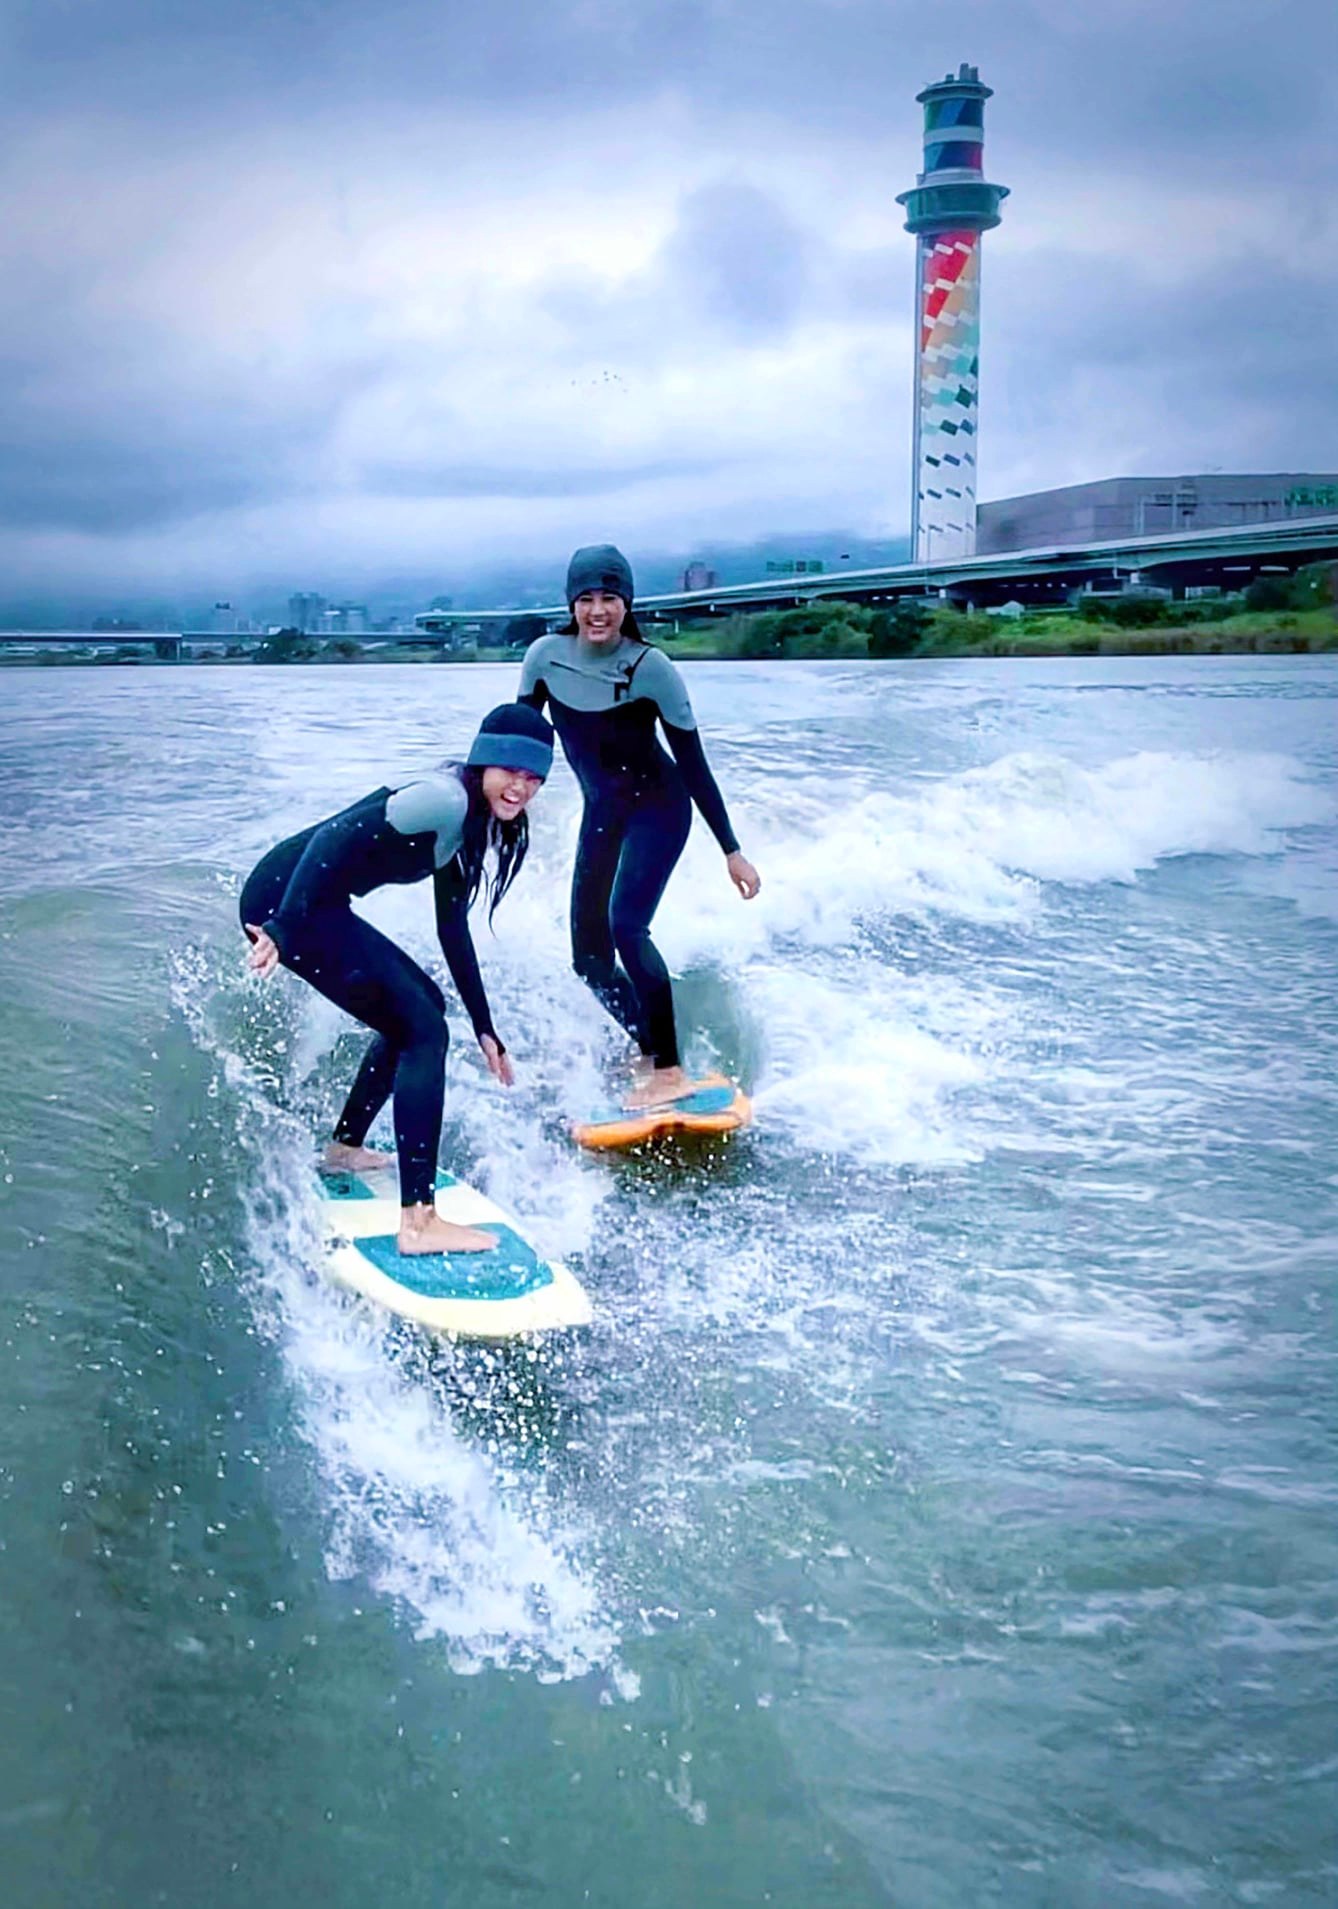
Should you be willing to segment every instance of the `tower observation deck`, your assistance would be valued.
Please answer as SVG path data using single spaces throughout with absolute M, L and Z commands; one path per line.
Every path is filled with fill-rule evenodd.
M 1000 223 L 1000 205 L 1009 188 L 986 182 L 983 170 L 983 112 L 992 90 L 980 82 L 977 69 L 962 63 L 957 74 L 927 87 L 916 98 L 924 107 L 924 167 L 914 188 L 896 198 L 906 211 L 905 226 L 917 239 L 916 307 L 917 335 L 913 438 L 912 545 L 915 562 L 926 563 L 972 556 L 975 552 L 981 234 Z

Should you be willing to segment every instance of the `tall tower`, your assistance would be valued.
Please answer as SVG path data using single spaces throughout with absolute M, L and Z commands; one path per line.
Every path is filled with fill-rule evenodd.
M 933 562 L 974 554 L 976 533 L 976 472 L 981 233 L 1000 224 L 1000 204 L 1009 188 L 985 182 L 983 171 L 983 112 L 992 90 L 980 82 L 976 68 L 963 63 L 956 78 L 950 74 L 916 96 L 924 106 L 924 167 L 914 188 L 896 199 L 906 210 L 906 229 L 917 237 L 916 311 L 918 332 L 914 413 L 912 535 L 914 562 Z

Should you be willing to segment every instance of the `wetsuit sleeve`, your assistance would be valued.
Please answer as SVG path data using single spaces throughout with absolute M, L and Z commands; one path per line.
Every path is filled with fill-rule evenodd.
M 351 859 L 358 857 L 374 844 L 384 827 L 385 815 L 382 801 L 369 799 L 323 822 L 313 831 L 295 867 L 278 908 L 262 926 L 284 956 L 288 938 L 311 913 L 333 901 L 342 902 L 348 893 L 339 881 L 339 870 Z
M 468 922 L 468 896 L 457 862 L 434 872 L 434 892 L 437 933 L 450 974 L 471 1021 L 476 1037 L 490 1035 L 505 1052 L 493 1026 Z
M 540 638 L 527 649 L 523 662 L 517 700 L 530 706 L 542 714 L 548 699 L 548 686 L 542 674 L 548 639 Z
M 662 725 L 672 753 L 681 773 L 689 794 L 725 855 L 737 851 L 739 844 L 731 825 L 724 801 L 706 758 L 697 727 L 679 728 L 662 718 Z
M 687 690 L 679 671 L 664 653 L 652 648 L 637 669 L 637 693 L 654 701 L 672 753 L 691 798 L 725 854 L 733 853 L 739 846 L 731 826 L 725 804 L 705 756 Z

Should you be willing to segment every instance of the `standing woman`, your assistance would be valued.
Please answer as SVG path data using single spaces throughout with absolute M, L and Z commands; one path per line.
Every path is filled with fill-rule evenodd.
M 526 651 L 519 699 L 540 712 L 546 705 L 585 800 L 570 901 L 573 966 L 608 1011 L 638 1043 L 642 1059 L 627 1107 L 660 1105 L 692 1090 L 680 1062 L 669 973 L 649 934 L 654 912 L 686 843 L 694 802 L 724 853 L 729 877 L 746 900 L 758 894 L 760 877 L 741 852 L 703 750 L 685 685 L 673 662 L 643 640 L 633 610 L 634 588 L 630 565 L 613 545 L 577 549 L 569 564 L 566 595 L 573 619 L 562 631 L 539 639 Z M 671 753 L 657 740 L 658 723 Z
M 351 909 L 351 897 L 433 876 L 438 938 L 491 1074 L 506 1086 L 515 1078 L 505 1047 L 495 1033 L 469 929 L 468 909 L 484 880 L 484 855 L 493 850 L 489 920 L 520 869 L 528 844 L 527 806 L 552 767 L 553 730 L 536 710 L 513 702 L 486 716 L 463 764 L 453 763 L 393 791 L 384 787 L 273 848 L 252 871 L 240 895 L 240 921 L 252 944 L 248 964 L 263 977 L 282 964 L 375 1032 L 324 1156 L 330 1170 L 363 1170 L 388 1164 L 390 1157 L 369 1151 L 363 1144 L 374 1118 L 392 1095 L 402 1206 L 398 1243 L 401 1254 L 483 1251 L 497 1244 L 494 1236 L 442 1220 L 434 1205 L 448 1035 L 442 990 L 401 948 Z

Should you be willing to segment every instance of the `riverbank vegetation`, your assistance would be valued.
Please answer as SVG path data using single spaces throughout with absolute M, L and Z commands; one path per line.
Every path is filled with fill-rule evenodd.
M 892 606 L 868 606 L 832 600 L 680 628 L 675 634 L 657 629 L 654 640 L 674 656 L 685 658 L 811 658 L 1090 655 L 1325 651 L 1338 648 L 1335 566 L 1315 565 L 1293 577 L 1263 577 L 1239 595 L 1173 601 L 1159 594 L 1092 596 L 1070 606 L 1030 610 L 1011 605 L 1006 612 L 970 612 L 930 599 L 904 599 Z
M 1241 594 L 1175 601 L 1153 592 L 1082 596 L 1075 604 L 1035 609 L 1014 604 L 992 612 L 964 610 L 935 599 L 906 598 L 886 606 L 824 599 L 783 610 L 647 626 L 651 640 L 677 659 L 747 660 L 1277 653 L 1320 652 L 1338 650 L 1338 566 L 1318 563 L 1291 576 L 1261 576 Z M 439 663 L 517 659 L 543 620 L 519 615 L 451 649 L 415 636 L 327 639 L 284 628 L 265 638 L 177 657 L 166 648 L 177 639 L 143 636 L 98 650 L 0 651 L 0 662 L 53 664 L 92 663 L 290 664 Z

